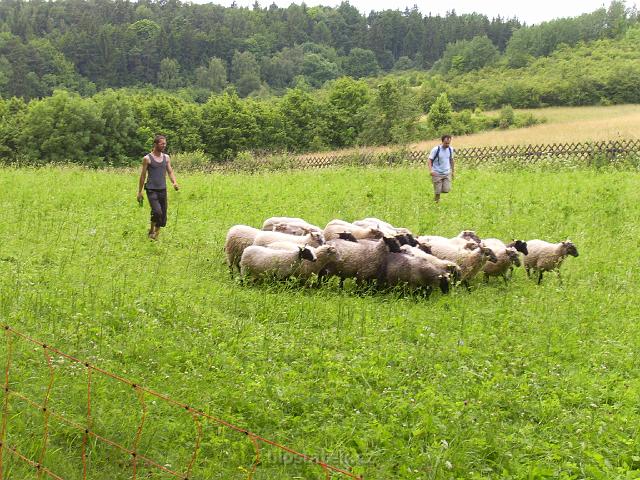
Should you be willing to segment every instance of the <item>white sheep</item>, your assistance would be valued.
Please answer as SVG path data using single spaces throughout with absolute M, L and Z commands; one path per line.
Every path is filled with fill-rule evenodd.
M 540 284 L 543 276 L 543 272 L 556 270 L 560 284 L 562 281 L 559 269 L 565 258 L 569 255 L 576 257 L 579 256 L 576 246 L 569 240 L 557 243 L 551 243 L 537 239 L 527 241 L 528 254 L 524 256 L 524 263 L 527 274 L 529 277 L 531 269 L 539 273 L 537 283 Z
M 306 235 L 293 235 L 279 232 L 269 231 L 259 231 L 256 235 L 253 244 L 259 246 L 267 246 L 272 243 L 277 242 L 291 242 L 302 246 L 307 245 L 315 247 L 324 244 L 323 235 L 316 232 L 312 232 Z
M 262 246 L 253 245 L 245 248 L 240 261 L 240 271 L 243 278 L 247 278 L 262 279 L 266 277 L 271 277 L 280 280 L 288 278 L 292 276 L 297 276 L 300 271 L 303 261 L 308 260 L 314 261 L 315 256 L 309 248 L 304 246 L 298 246 L 294 249 L 278 248 L 273 248 Z
M 443 260 L 454 262 L 460 267 L 461 271 L 460 281 L 469 289 L 469 282 L 484 266 L 487 261 L 494 263 L 497 262 L 497 258 L 492 250 L 481 243 L 469 242 L 463 246 L 456 246 L 447 239 L 444 241 L 433 241 L 425 244 L 420 244 L 431 249 L 431 254 Z
M 402 252 L 425 259 L 432 263 L 436 267 L 444 270 L 449 273 L 453 282 L 459 281 L 461 274 L 461 270 L 458 264 L 452 261 L 440 259 L 432 254 L 430 248 L 424 245 L 420 245 L 417 247 L 412 247 L 408 245 L 405 245 L 401 247 Z
M 488 262 L 484 265 L 483 269 L 485 280 L 492 276 L 502 276 L 506 284 L 514 268 L 521 265 L 520 257 L 518 252 L 527 253 L 527 244 L 519 239 L 507 245 L 499 239 L 493 238 L 483 239 L 483 243 L 493 251 L 497 258 L 497 262 L 494 263 Z
M 340 277 L 340 286 L 342 289 L 345 278 L 355 278 L 358 284 L 368 281 L 376 279 L 386 255 L 390 252 L 400 253 L 400 246 L 395 238 L 383 237 L 382 239 L 376 240 L 359 240 L 356 242 L 340 239 L 334 239 L 326 242 L 336 248 L 338 253 L 339 259 L 331 262 L 318 274 L 322 277 L 329 275 L 334 275 Z
M 441 243 L 447 241 L 452 244 L 458 246 L 464 246 L 471 242 L 475 243 L 480 244 L 481 240 L 475 232 L 471 230 L 464 230 L 457 235 L 457 236 L 449 238 L 441 236 L 431 235 L 427 235 L 419 236 L 417 239 L 420 244 L 428 244 L 432 242 L 439 242 Z
M 403 251 L 400 253 L 389 253 L 385 257 L 378 275 L 378 281 L 388 286 L 407 285 L 412 289 L 419 288 L 426 288 L 428 293 L 434 288 L 439 288 L 444 293 L 448 293 L 452 280 L 452 276 L 447 267 L 434 263 L 424 256 L 419 254 L 407 253 L 403 246 Z
M 261 231 L 257 229 L 246 225 L 234 225 L 227 232 L 224 248 L 226 261 L 232 276 L 234 272 L 234 268 L 240 270 L 239 264 L 244 249 L 253 244 L 256 236 Z
M 262 230 L 269 231 L 278 231 L 282 233 L 287 233 L 297 235 L 304 235 L 312 232 L 323 233 L 321 228 L 311 224 L 300 218 L 292 217 L 271 217 L 263 222 Z
M 375 228 L 381 230 L 385 236 L 393 236 L 399 241 L 401 245 L 406 245 L 417 246 L 418 243 L 409 229 L 402 227 L 395 227 L 387 222 L 373 217 L 369 217 L 361 220 L 354 221 L 353 225 L 366 228 L 366 227 Z
M 380 229 L 372 227 L 361 227 L 345 221 L 334 219 L 327 224 L 323 232 L 326 241 L 339 238 L 341 233 L 350 233 L 357 239 L 381 239 L 384 235 Z

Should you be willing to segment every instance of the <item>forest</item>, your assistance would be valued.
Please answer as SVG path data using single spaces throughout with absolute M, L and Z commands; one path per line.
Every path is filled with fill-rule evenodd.
M 147 148 L 154 132 L 167 134 L 171 152 L 194 152 L 206 161 L 233 160 L 240 152 L 266 153 L 315 151 L 365 145 L 395 144 L 428 139 L 445 132 L 457 135 L 535 123 L 533 117 L 518 118 L 510 108 L 564 105 L 602 105 L 640 102 L 640 31 L 637 11 L 618 0 L 589 14 L 527 26 L 515 19 L 489 18 L 480 14 L 425 16 L 417 10 L 372 12 L 366 17 L 346 2 L 336 8 L 299 5 L 244 8 L 160 2 L 88 1 L 1 1 L 0 6 L 0 158 L 3 163 L 33 164 L 69 162 L 95 166 L 131 164 Z M 485 110 L 503 108 L 500 118 L 484 115 Z

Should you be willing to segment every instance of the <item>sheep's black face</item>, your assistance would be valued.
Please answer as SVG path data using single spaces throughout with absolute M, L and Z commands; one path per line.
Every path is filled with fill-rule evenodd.
M 347 241 L 356 242 L 358 241 L 354 235 L 352 233 L 348 232 L 342 232 L 338 234 L 339 239 L 345 240 Z
M 488 261 L 492 263 L 497 263 L 498 259 L 492 249 L 485 247 L 483 251 L 483 252 L 487 257 Z
M 384 232 L 376 228 L 370 228 L 369 231 L 371 238 L 375 239 L 379 239 L 384 237 Z
M 383 237 L 383 240 L 385 243 L 390 252 L 395 253 L 401 253 L 400 245 L 397 239 L 392 237 L 391 238 L 387 237 Z
M 313 251 L 308 248 L 305 247 L 300 249 L 300 258 L 304 260 L 315 261 L 316 257 Z
M 413 247 L 417 247 L 418 245 L 418 243 L 414 236 L 410 234 L 405 234 L 406 244 L 407 244 Z
M 528 255 L 528 251 L 526 241 L 517 240 L 512 243 L 513 247 L 518 251 L 524 254 L 524 255 Z
M 428 254 L 432 254 L 432 251 L 431 246 L 425 244 L 417 243 L 417 247 L 424 252 Z
M 481 240 L 474 231 L 470 231 L 466 230 L 461 233 L 461 237 L 467 240 L 470 240 L 474 242 L 479 243 L 481 242 Z
M 407 239 L 405 234 L 396 234 L 394 238 L 396 239 L 401 246 L 406 245 L 408 244 Z
M 565 242 L 565 246 L 567 247 L 567 254 L 578 258 L 579 254 L 575 245 L 571 242 Z

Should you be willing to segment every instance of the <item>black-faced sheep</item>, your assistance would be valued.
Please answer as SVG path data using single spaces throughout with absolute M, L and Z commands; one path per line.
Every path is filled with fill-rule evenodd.
M 455 262 L 438 258 L 432 254 L 430 247 L 424 245 L 420 245 L 417 247 L 412 247 L 408 245 L 404 245 L 400 249 L 405 253 L 423 258 L 430 262 L 435 266 L 449 273 L 452 282 L 459 282 L 461 275 L 461 269 Z
M 324 241 L 322 234 L 315 232 L 300 236 L 301 235 L 294 235 L 272 231 L 259 231 L 256 235 L 253 244 L 259 246 L 267 246 L 272 243 L 277 242 L 291 242 L 302 246 L 307 245 L 315 247 L 322 245 Z
M 427 244 L 433 242 L 443 242 L 448 241 L 453 244 L 459 246 L 463 246 L 470 242 L 480 244 L 481 240 L 475 232 L 471 230 L 464 230 L 457 235 L 457 236 L 449 238 L 440 236 L 432 235 L 424 235 L 417 238 L 418 242 L 422 244 Z
M 316 257 L 310 248 L 303 246 L 298 246 L 294 249 L 278 248 L 274 248 L 253 245 L 245 248 L 240 261 L 240 270 L 243 278 L 248 278 L 261 279 L 267 277 L 282 280 L 299 274 L 303 261 L 308 260 L 314 261 Z
M 343 287 L 344 279 L 349 278 L 355 278 L 359 284 L 376 279 L 386 255 L 390 252 L 400 253 L 400 246 L 395 238 L 390 238 L 384 237 L 379 240 L 359 240 L 355 242 L 339 239 L 329 240 L 328 244 L 336 247 L 339 258 L 337 261 L 329 262 L 320 274 L 320 276 L 329 276 L 334 275 L 340 277 L 340 287 Z
M 399 241 L 400 245 L 406 245 L 417 246 L 418 243 L 410 230 L 403 227 L 395 227 L 387 222 L 373 217 L 369 217 L 361 220 L 354 221 L 353 224 L 364 228 L 368 227 L 381 230 L 385 236 L 393 236 Z
M 492 238 L 488 238 L 481 241 L 494 252 L 497 258 L 497 263 L 487 262 L 483 268 L 484 275 L 486 281 L 491 276 L 501 276 L 506 284 L 511 274 L 514 267 L 519 267 L 521 264 L 519 256 L 519 251 L 525 254 L 528 252 L 526 242 L 517 240 L 507 245 L 499 239 Z
M 537 283 L 540 284 L 542 280 L 544 271 L 556 270 L 560 284 L 562 281 L 559 268 L 567 256 L 571 255 L 577 258 L 579 254 L 575 245 L 569 240 L 557 243 L 551 243 L 537 239 L 527 241 L 528 254 L 524 258 L 525 270 L 530 277 L 530 270 L 538 271 L 538 279 Z
M 345 221 L 335 219 L 329 222 L 326 226 L 323 232 L 326 241 L 337 239 L 341 233 L 350 233 L 357 239 L 381 239 L 384 235 L 380 229 L 373 227 L 361 227 Z
M 323 233 L 321 228 L 311 224 L 300 218 L 292 217 L 271 217 L 263 222 L 262 230 L 267 231 L 276 231 L 296 235 L 303 235 L 314 232 L 319 233 Z
M 461 268 L 461 274 L 460 281 L 469 289 L 469 282 L 484 266 L 487 261 L 494 263 L 497 262 L 497 258 L 492 250 L 481 243 L 478 244 L 472 241 L 467 243 L 463 246 L 458 246 L 447 239 L 444 241 L 432 241 L 422 245 L 430 248 L 433 255 L 441 259 L 454 262 Z
M 439 288 L 444 293 L 448 293 L 452 280 L 452 276 L 447 266 L 444 266 L 431 261 L 422 255 L 416 255 L 403 251 L 400 253 L 389 253 L 385 257 L 378 275 L 378 281 L 387 286 L 406 285 L 413 289 L 421 288 L 425 288 L 428 293 L 433 288 Z

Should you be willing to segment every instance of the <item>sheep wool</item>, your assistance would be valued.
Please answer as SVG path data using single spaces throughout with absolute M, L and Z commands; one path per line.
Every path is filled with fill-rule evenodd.
M 231 274 L 233 274 L 234 269 L 240 270 L 240 261 L 243 251 L 249 246 L 253 245 L 256 235 L 261 231 L 257 229 L 246 225 L 234 225 L 227 232 L 224 248 L 226 260 L 228 266 Z
M 538 280 L 538 284 L 541 284 L 544 271 L 557 271 L 560 282 L 562 281 L 559 270 L 566 257 L 570 255 L 576 257 L 580 256 L 576 247 L 570 240 L 557 243 L 552 243 L 537 239 L 527 241 L 528 254 L 524 256 L 524 265 L 529 277 L 531 269 L 539 273 Z
M 327 224 L 323 232 L 324 233 L 324 237 L 327 241 L 339 238 L 341 233 L 350 233 L 357 239 L 381 239 L 384 235 L 380 229 L 373 227 L 362 227 L 340 220 L 333 220 Z
M 505 243 L 500 240 L 495 238 L 483 239 L 483 243 L 493 251 L 498 261 L 494 263 L 490 262 L 485 263 L 482 269 L 486 277 L 491 276 L 501 276 L 506 280 L 506 275 L 514 266 L 519 267 L 521 264 L 518 252 L 514 247 L 507 246 Z
M 258 231 L 255 237 L 253 244 L 259 246 L 267 246 L 272 243 L 277 242 L 290 242 L 299 245 L 319 246 L 323 244 L 324 242 L 322 235 L 314 232 L 301 236 L 272 231 Z
M 273 277 L 280 280 L 297 275 L 304 260 L 312 260 L 315 258 L 312 252 L 306 247 L 298 247 L 297 250 L 281 249 L 276 249 L 263 246 L 252 245 L 246 248 L 243 253 L 240 262 L 240 271 L 242 276 L 258 279 L 266 276 Z
M 301 218 L 293 217 L 271 217 L 263 222 L 262 230 L 267 231 L 277 231 L 297 235 L 304 235 L 312 232 L 323 233 L 321 228 L 307 222 Z
M 415 255 L 403 252 L 401 253 L 390 253 L 385 256 L 380 272 L 378 276 L 378 280 L 387 285 L 392 286 L 405 284 L 412 288 L 422 287 L 433 288 L 440 288 L 443 293 L 448 293 L 450 285 L 451 277 L 450 273 L 444 268 L 440 268 L 423 256 Z
M 321 275 L 335 275 L 340 277 L 342 283 L 345 278 L 354 278 L 360 282 L 370 280 L 376 279 L 380 268 L 385 257 L 389 252 L 400 252 L 400 247 L 397 241 L 393 238 L 385 238 L 378 240 L 360 240 L 357 242 L 339 239 L 334 239 L 327 243 L 337 248 L 339 259 L 328 263 Z

